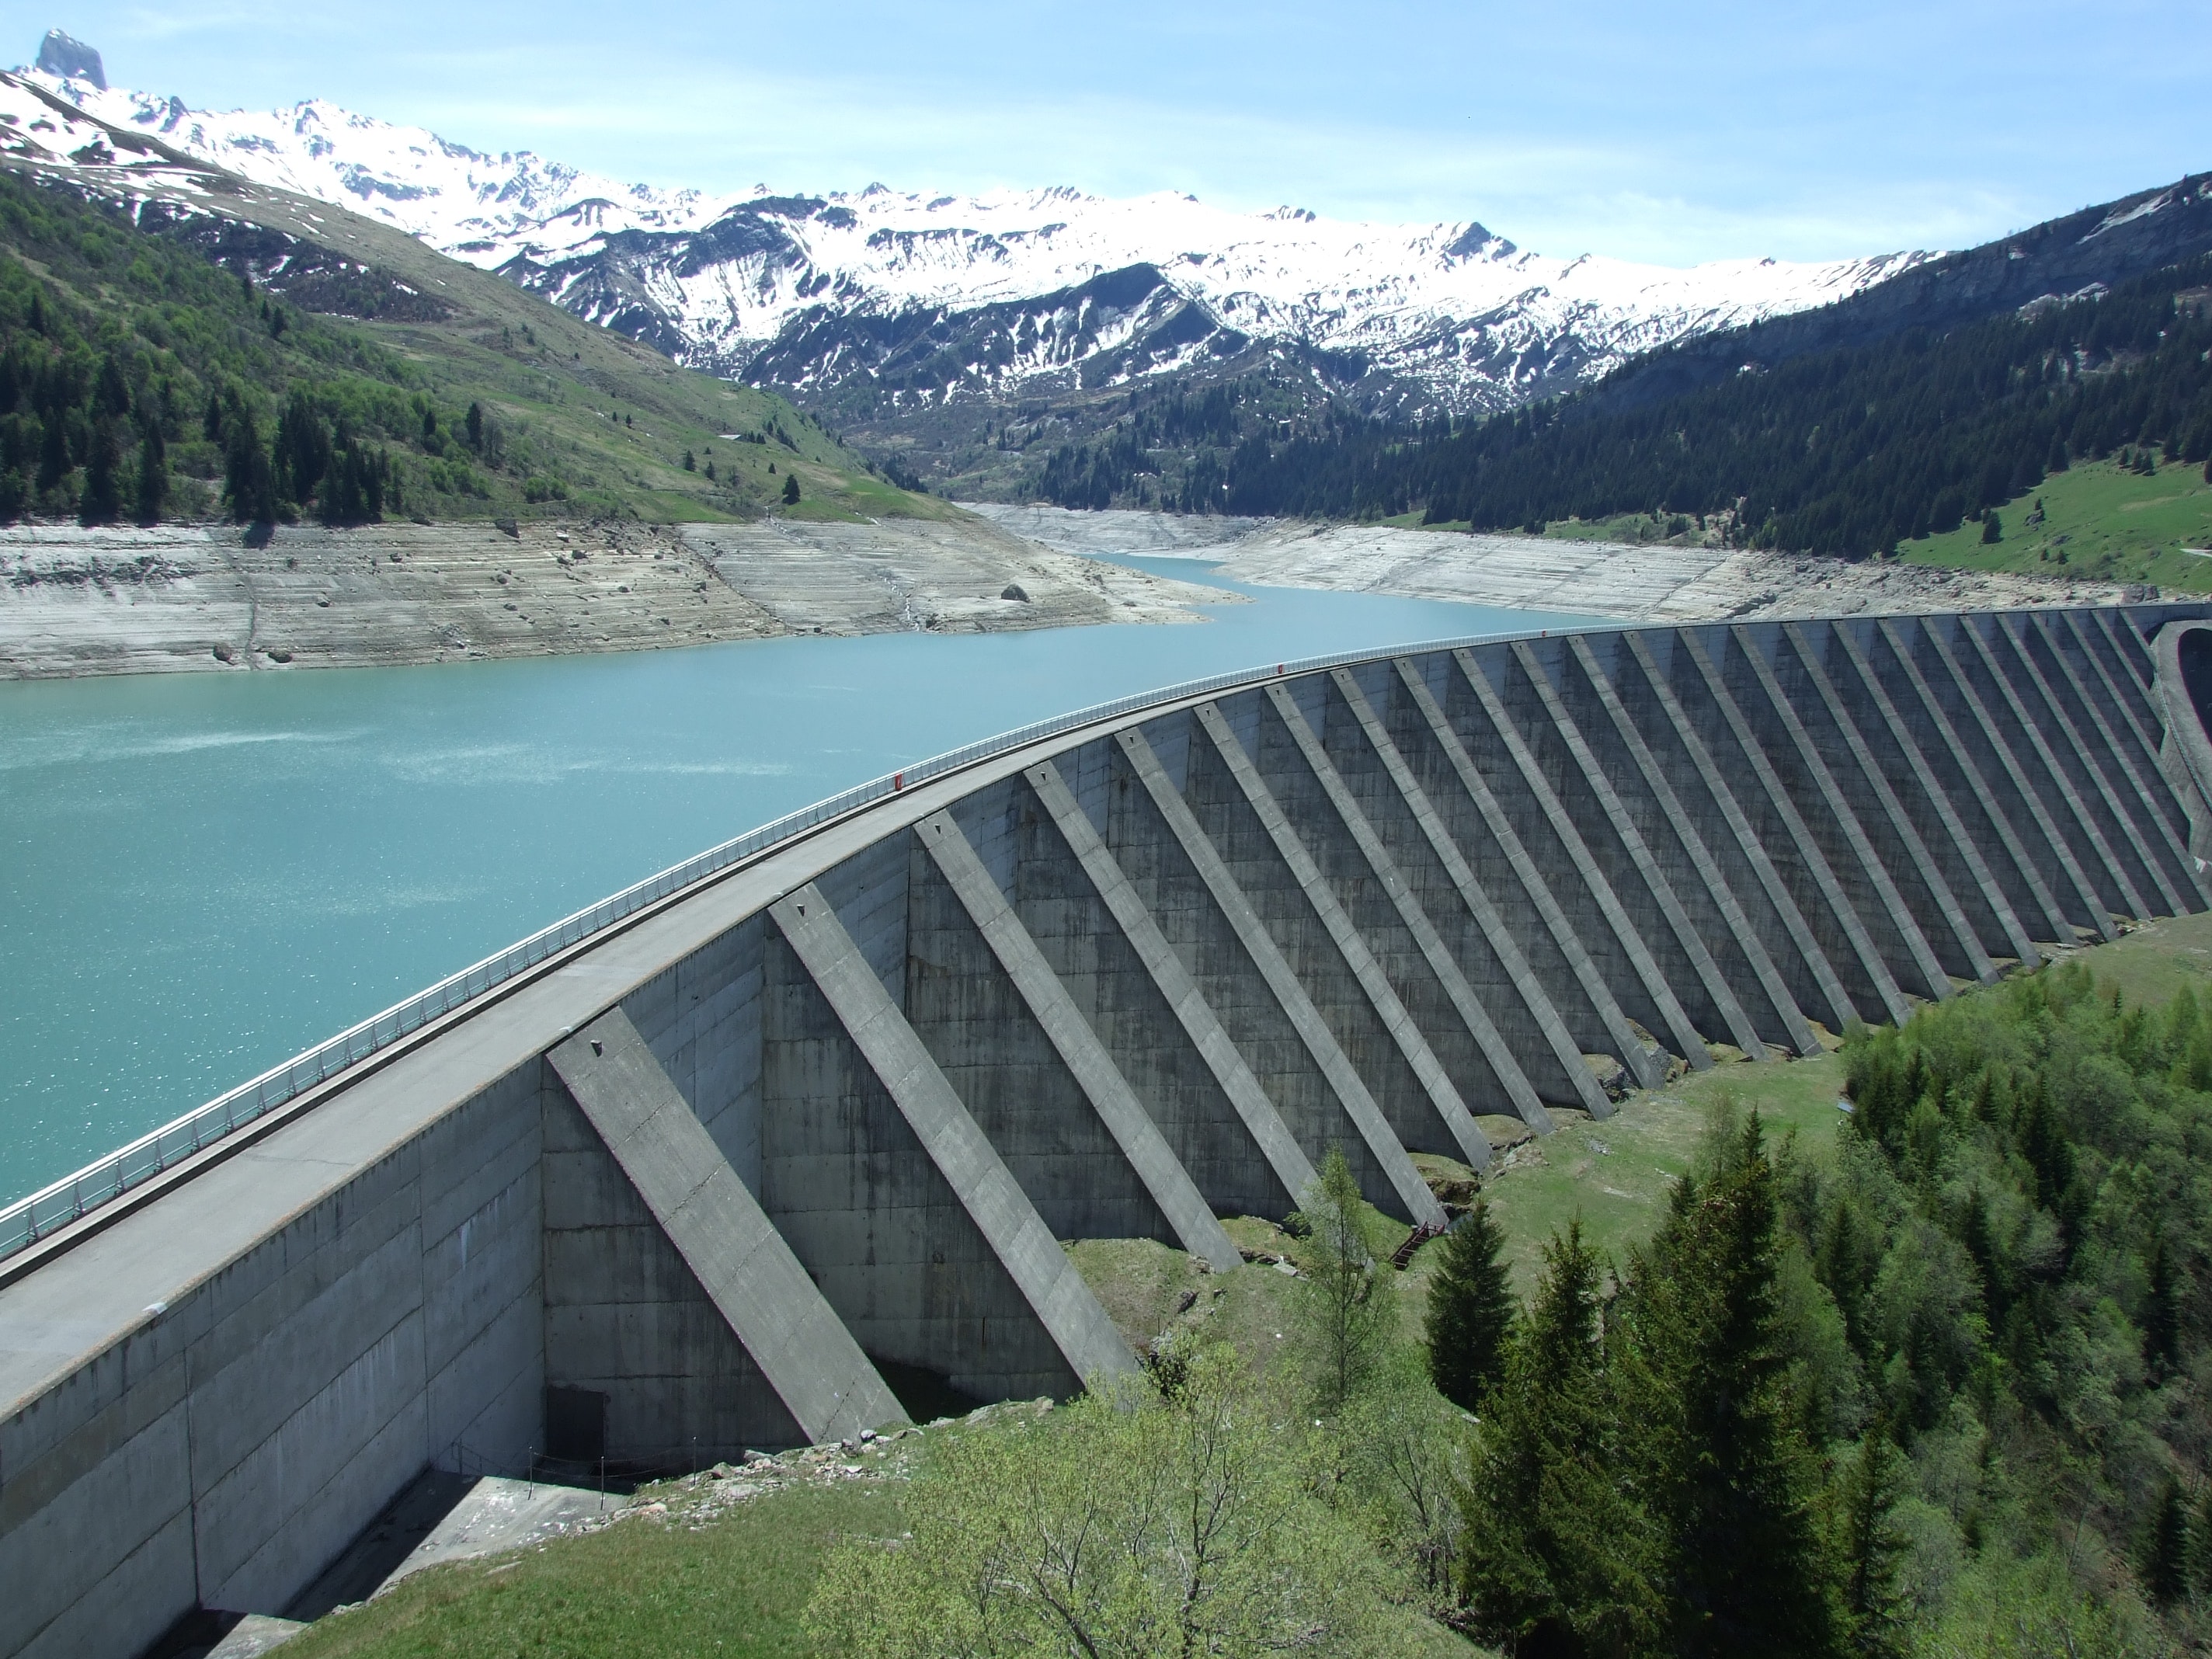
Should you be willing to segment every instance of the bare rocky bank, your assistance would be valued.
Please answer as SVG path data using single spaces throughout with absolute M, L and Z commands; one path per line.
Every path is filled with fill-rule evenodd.
M 233 526 L 165 526 L 148 530 L 24 525 L 0 529 L 0 678 L 166 671 L 367 665 L 640 649 L 800 633 L 840 635 L 899 631 L 976 632 L 1104 623 L 1199 622 L 1194 603 L 1221 603 L 1224 594 L 1054 550 L 983 522 L 812 523 L 781 520 L 750 525 L 652 526 L 634 524 L 478 526 L 385 525 L 350 530 L 282 526 L 260 544 Z
M 1187 557 L 1210 561 L 1222 576 L 1249 583 L 1368 592 L 1669 623 L 1709 621 L 2119 602 L 2132 592 L 2115 584 L 1714 548 L 1604 543 L 1255 519 L 1179 518 L 1137 511 L 1073 512 L 1050 507 L 977 505 L 969 508 L 1015 533 L 1070 552 Z

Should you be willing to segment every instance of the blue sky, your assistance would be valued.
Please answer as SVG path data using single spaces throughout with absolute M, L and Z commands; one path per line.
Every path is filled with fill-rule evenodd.
M 817 0 L 790 5 L 378 3 L 373 5 L 70 3 L 39 10 L 0 3 L 0 62 L 27 60 L 46 27 L 58 25 L 102 50 L 111 81 L 212 106 L 275 106 L 316 95 L 487 149 L 523 148 L 623 178 L 708 188 L 975 188 L 1065 183 L 1108 195 L 1174 188 L 1236 209 L 1297 204 L 1334 216 L 1480 221 L 1529 247 L 1681 264 L 1727 257 L 1831 258 L 1909 246 L 1960 246 L 2212 164 L 2212 4 L 1869 0 L 1844 4 L 1426 3 L 1261 3 Z

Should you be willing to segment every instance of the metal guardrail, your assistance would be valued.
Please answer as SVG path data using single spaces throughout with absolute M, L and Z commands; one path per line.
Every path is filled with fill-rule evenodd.
M 1216 675 L 1093 705 L 979 741 L 842 792 L 708 850 L 598 902 L 441 981 L 0 1212 L 0 1261 L 5 1260 L 288 1103 L 298 1095 L 598 932 L 817 826 L 913 787 L 1051 737 L 1199 695 L 1356 663 L 1542 635 L 1549 630 L 1518 629 L 1322 656 Z M 1616 625 L 1601 623 L 1576 631 L 1601 631 Z

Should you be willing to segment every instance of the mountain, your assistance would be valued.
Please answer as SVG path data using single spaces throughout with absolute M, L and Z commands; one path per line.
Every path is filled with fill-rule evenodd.
M 1758 363 L 1745 334 L 1699 343 L 1683 356 L 1739 364 L 1722 379 L 1655 393 L 1675 353 L 1661 354 L 1576 397 L 1468 422 L 1410 428 L 1344 422 L 1285 438 L 1237 405 L 1190 434 L 1169 431 L 1157 412 L 1139 410 L 1099 441 L 1054 450 L 1041 474 L 1045 495 L 1063 507 L 1108 507 L 1146 501 L 1237 514 L 1361 519 L 1419 514 L 1425 522 L 1542 533 L 1565 520 L 1574 536 L 1685 541 L 1852 557 L 1922 550 L 1975 521 L 1988 550 L 2003 541 L 2008 520 L 1989 517 L 2085 462 L 2100 467 L 2097 488 L 2063 505 L 2080 520 L 2033 538 L 2034 560 L 2103 579 L 2202 581 L 2195 555 L 2212 527 L 2189 467 L 2212 483 L 2212 214 L 2202 211 L 2210 179 L 2148 195 L 2151 212 L 2087 216 L 2087 228 L 2019 239 L 2071 278 L 2095 272 L 2081 291 L 2011 303 L 2037 281 L 1978 281 L 2008 268 L 1979 252 L 1957 259 L 1960 291 L 1907 276 L 1908 304 L 1887 306 L 1879 289 L 1834 308 L 1835 317 L 1793 320 L 1863 341 Z M 1948 307 L 1959 321 L 1943 329 L 1911 321 Z M 2120 474 L 2164 483 L 2140 491 L 2111 488 Z M 2021 531 L 2048 521 L 2038 501 L 2014 521 Z M 2130 265 L 2187 255 L 2130 276 Z M 2015 563 L 1983 552 L 1969 563 Z
M 1234 215 L 1176 194 L 1115 201 L 1061 188 L 956 198 L 870 187 L 858 193 L 713 195 L 621 184 L 520 152 L 488 155 L 313 100 L 275 112 L 211 112 L 66 74 L 33 70 L 32 81 L 89 114 L 260 184 L 348 207 L 699 369 L 781 389 L 916 473 L 1011 480 L 1005 425 L 1012 416 L 1024 442 L 1098 429 L 1128 390 L 1257 379 L 1293 412 L 1340 405 L 1406 420 L 1496 410 L 1579 386 L 1656 346 L 1838 300 L 1916 266 L 1918 252 L 1815 264 L 1746 258 L 1678 270 L 1591 257 L 1561 260 L 1523 250 L 1474 222 L 1399 227 L 1328 221 L 1300 209 Z
M 677 368 L 656 352 L 577 319 L 392 228 L 285 190 L 258 185 L 52 94 L 48 80 L 0 74 L 0 516 L 143 517 L 138 482 L 165 465 L 171 486 L 148 495 L 155 516 L 228 512 L 254 522 L 308 514 L 337 522 L 402 515 L 441 520 L 590 514 L 684 520 L 946 515 L 949 507 L 887 484 L 781 397 Z
M 1808 355 L 1871 345 L 1916 329 L 1939 332 L 2028 307 L 2100 295 L 2121 283 L 2212 250 L 2212 174 L 2203 173 L 2082 210 L 1968 250 L 1941 255 L 1826 306 L 1680 341 L 1615 370 L 1577 409 L 1583 416 L 1639 407 L 1723 382 L 1743 370 L 1764 371 Z

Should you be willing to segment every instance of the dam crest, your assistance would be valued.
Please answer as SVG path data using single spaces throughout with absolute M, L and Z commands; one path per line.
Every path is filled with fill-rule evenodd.
M 127 1170 L 122 1156 L 9 1211 L 0 1267 L 0 1655 L 137 1655 L 197 1608 L 283 1614 L 422 1473 L 648 1474 L 834 1437 L 969 1401 L 1057 1394 L 1138 1362 L 1061 1246 L 1076 1238 L 1152 1238 L 1235 1272 L 1225 1216 L 1285 1216 L 1334 1149 L 1374 1204 L 1412 1229 L 1445 1222 L 1414 1156 L 1487 1165 L 1486 1115 L 1549 1132 L 1555 1110 L 1609 1116 L 1620 1095 L 1729 1056 L 1798 1054 L 2151 918 L 2207 909 L 2212 841 L 2212 605 L 2151 605 L 1578 631 L 1432 645 L 1233 676 L 1068 717 L 885 780 L 621 896 L 211 1109 Z

